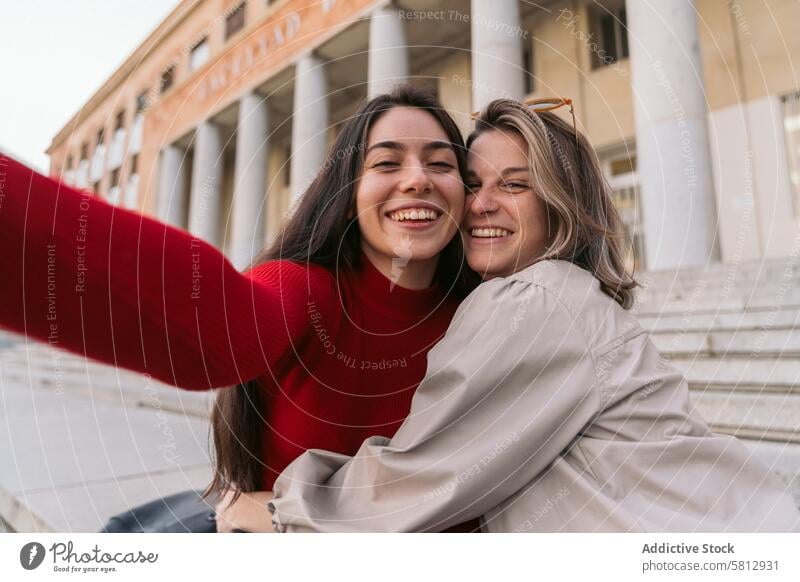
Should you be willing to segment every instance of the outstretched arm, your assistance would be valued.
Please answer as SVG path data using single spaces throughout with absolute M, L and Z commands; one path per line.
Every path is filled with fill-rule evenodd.
M 240 274 L 218 250 L 185 232 L 140 215 L 109 205 L 93 196 L 43 176 L 5 156 L 0 159 L 0 325 L 97 360 L 152 375 L 155 379 L 181 387 L 199 390 L 231 385 L 258 377 L 311 327 L 305 309 L 309 294 L 314 294 L 319 305 L 336 302 L 331 274 L 319 267 L 310 268 L 285 261 L 266 262 L 247 274 Z
M 270 506 L 277 531 L 438 531 L 479 516 L 501 503 L 539 475 L 569 444 L 599 410 L 599 398 L 589 346 L 573 317 L 552 293 L 530 282 L 498 280 L 481 285 L 462 305 L 444 339 L 428 355 L 428 373 L 414 396 L 409 416 L 392 439 L 377 436 L 367 439 L 354 457 L 312 449 L 296 459 L 278 478 Z

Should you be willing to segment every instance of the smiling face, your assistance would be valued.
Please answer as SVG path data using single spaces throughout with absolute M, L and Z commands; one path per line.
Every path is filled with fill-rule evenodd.
M 548 243 L 547 215 L 545 204 L 532 190 L 526 142 L 519 134 L 509 131 L 491 130 L 479 135 L 473 142 L 468 153 L 468 195 L 464 225 L 467 261 L 470 267 L 486 280 L 509 275 L 530 265 L 541 256 Z
M 363 250 L 378 269 L 388 276 L 397 264 L 410 271 L 421 267 L 433 277 L 439 254 L 454 236 L 464 212 L 465 192 L 455 153 L 444 130 L 434 116 L 421 109 L 409 107 L 394 107 L 377 119 L 369 130 L 363 169 L 356 190 L 356 206 Z

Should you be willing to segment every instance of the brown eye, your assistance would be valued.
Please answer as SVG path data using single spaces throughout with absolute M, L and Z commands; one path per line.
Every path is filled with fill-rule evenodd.
M 527 184 L 523 183 L 514 182 L 504 183 L 503 187 L 508 190 L 515 191 L 527 190 L 529 188 Z
M 434 167 L 439 171 L 448 171 L 454 169 L 455 167 L 454 165 L 448 162 L 444 161 L 439 161 L 437 162 L 432 162 L 430 165 Z

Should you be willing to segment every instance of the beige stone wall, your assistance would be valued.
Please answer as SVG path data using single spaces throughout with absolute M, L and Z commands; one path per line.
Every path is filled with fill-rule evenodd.
M 438 77 L 438 95 L 443 106 L 450 111 L 465 138 L 471 130 L 473 125 L 470 115 L 472 111 L 472 95 L 471 62 L 468 54 L 462 51 L 454 54 L 429 72 L 433 76 Z
M 98 129 L 104 126 L 109 146 L 117 113 L 124 110 L 128 137 L 133 123 L 136 96 L 147 88 L 152 99 L 146 115 L 142 150 L 139 155 L 139 208 L 148 213 L 154 213 L 159 151 L 166 143 L 187 138 L 202 120 L 231 106 L 244 92 L 289 69 L 295 56 L 340 33 L 343 22 L 367 14 L 377 0 L 336 0 L 328 12 L 322 11 L 321 4 L 307 0 L 278 0 L 270 3 L 248 0 L 245 28 L 226 42 L 224 38 L 224 16 L 239 0 L 185 0 L 62 130 L 50 148 L 52 174 L 60 174 L 69 153 L 76 169 L 81 145 L 87 142 L 90 161 Z M 768 95 L 779 96 L 798 89 L 798 77 L 794 71 L 800 55 L 800 4 L 793 0 L 696 0 L 704 79 L 711 116 L 743 103 L 742 112 Z M 522 24 L 532 51 L 535 85 L 532 97 L 561 96 L 574 98 L 578 123 L 598 150 L 609 150 L 636 138 L 630 75 L 627 59 L 613 66 L 592 69 L 589 40 L 588 0 L 566 0 L 546 4 L 547 9 L 529 12 Z M 452 55 L 434 63 L 423 73 L 438 77 L 437 90 L 444 105 L 452 112 L 465 136 L 471 128 L 471 65 L 468 52 L 454 51 Z M 275 234 L 290 205 L 290 194 L 280 169 L 286 161 L 289 134 L 282 134 L 270 144 L 267 213 L 268 233 Z M 192 74 L 187 70 L 189 49 L 202 35 L 208 35 L 212 53 L 208 63 Z M 745 255 L 755 251 L 771 254 L 783 243 L 750 239 L 765 228 L 764 218 L 752 218 L 752 231 L 748 231 Z M 725 210 L 719 214 L 734 226 L 725 227 L 729 249 L 740 238 L 741 204 L 738 211 Z M 175 85 L 164 95 L 157 95 L 156 84 L 167 64 L 176 63 Z M 238 75 L 224 73 L 246 61 L 248 52 L 260 51 L 266 34 L 270 44 L 264 57 L 252 62 Z M 282 43 L 273 42 L 277 36 L 288 34 L 286 26 L 296 12 L 303 18 L 292 38 Z M 355 101 L 330 113 L 332 126 L 358 105 Z M 122 166 L 120 184 L 124 192 L 131 162 L 128 155 Z M 744 117 L 741 136 L 755 135 Z M 104 174 L 101 191 L 110 189 L 110 172 Z M 754 150 L 753 168 L 764 167 Z M 280 98 L 289 103 L 291 91 Z M 569 120 L 567 110 L 558 111 Z

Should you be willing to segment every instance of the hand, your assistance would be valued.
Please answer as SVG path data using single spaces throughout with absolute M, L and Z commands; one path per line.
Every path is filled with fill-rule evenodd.
M 215 508 L 218 533 L 229 533 L 235 530 L 242 530 L 246 532 L 274 533 L 272 522 L 272 515 L 266 506 L 273 496 L 273 491 L 261 491 L 246 493 L 241 493 L 238 499 L 232 503 L 235 491 L 229 489 L 220 499 Z

